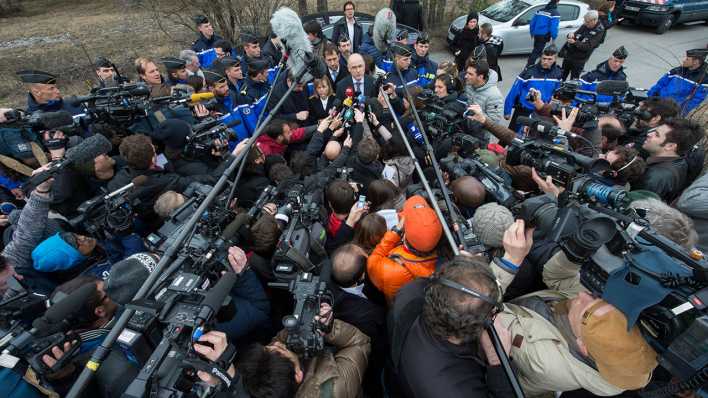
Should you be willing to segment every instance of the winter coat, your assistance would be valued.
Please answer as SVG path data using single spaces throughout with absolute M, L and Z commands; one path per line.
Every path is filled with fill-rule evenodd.
M 595 91 L 598 82 L 609 80 L 622 81 L 626 81 L 627 77 L 622 66 L 617 72 L 613 72 L 609 67 L 607 60 L 597 65 L 596 69 L 582 75 L 580 79 L 583 90 L 591 91 Z M 612 102 L 612 96 L 598 95 L 596 101 L 600 103 L 608 103 Z M 579 94 L 576 98 L 585 98 Z
M 530 89 L 533 88 L 541 92 L 541 98 L 546 104 L 550 101 L 556 89 L 560 87 L 562 72 L 561 68 L 555 64 L 548 69 L 542 68 L 541 63 L 528 66 L 517 78 L 505 99 L 503 115 L 511 115 L 513 109 L 517 104 L 526 110 L 533 111 L 534 107 L 532 103 L 528 102 L 526 98 Z
M 368 258 L 367 265 L 367 273 L 373 283 L 384 295 L 389 303 L 393 302 L 396 293 L 406 284 L 416 278 L 425 278 L 430 276 L 434 271 L 438 259 L 437 254 L 432 254 L 425 257 L 419 257 L 405 249 L 398 232 L 387 231 L 381 241 Z
M 698 236 L 697 248 L 705 253 L 708 252 L 708 174 L 704 174 L 703 176 L 699 177 L 696 181 L 683 191 L 676 204 L 676 208 L 691 218 Z
M 529 27 L 529 32 L 532 37 L 537 36 L 543 36 L 555 40 L 558 34 L 560 19 L 560 15 L 554 2 L 552 7 L 547 6 L 535 13 L 530 22 Z
M 369 337 L 353 326 L 338 319 L 334 319 L 332 329 L 324 338 L 326 344 L 334 347 L 335 351 L 326 350 L 313 358 L 307 363 L 304 372 L 304 378 L 295 395 L 296 398 L 311 398 L 358 397 L 361 393 L 361 386 L 366 368 L 371 347 Z M 287 330 L 283 330 L 273 340 L 285 344 L 287 336 Z
M 464 70 L 467 60 L 479 43 L 479 27 L 475 27 L 475 29 L 470 30 L 465 26 L 462 30 L 458 31 L 453 40 L 452 47 L 453 51 L 455 54 L 455 61 L 459 70 Z
M 686 115 L 704 101 L 708 96 L 708 64 L 704 64 L 703 67 L 693 70 L 682 67 L 673 68 L 661 78 L 656 84 L 652 86 L 648 92 L 648 96 L 659 96 L 675 100 L 681 109 L 681 115 Z
M 265 134 L 259 136 L 256 142 L 256 144 L 261 151 L 265 156 L 273 155 L 274 154 L 283 155 L 287 148 L 287 144 L 282 144 L 276 141 L 276 140 Z M 292 131 L 290 139 L 290 143 L 295 143 L 304 140 L 306 133 L 306 128 L 297 128 Z
M 605 31 L 603 25 L 599 22 L 592 28 L 588 28 L 587 26 L 583 25 L 574 32 L 575 42 L 571 44 L 567 42 L 564 46 L 566 53 L 563 58 L 574 61 L 580 62 L 584 62 L 588 60 L 595 48 L 599 46 L 604 38 Z
M 199 52 L 213 48 L 214 44 L 218 41 L 224 39 L 216 34 L 213 34 L 211 38 L 208 39 L 200 32 L 197 39 L 193 43 L 191 47 L 192 50 L 198 53 Z
M 332 43 L 338 46 L 339 37 L 342 35 L 350 36 L 349 34 L 347 22 L 346 17 L 341 17 L 334 25 L 332 36 Z M 354 37 L 349 37 L 352 48 L 352 54 L 357 52 L 362 42 L 364 34 L 362 26 L 357 22 L 355 17 L 353 28 L 354 33 Z

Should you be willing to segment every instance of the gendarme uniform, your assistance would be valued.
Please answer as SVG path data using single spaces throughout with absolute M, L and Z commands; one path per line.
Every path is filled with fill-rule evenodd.
M 267 95 L 271 85 L 266 82 L 258 82 L 253 80 L 248 76 L 245 83 L 239 92 L 241 104 L 250 104 Z M 254 59 L 248 62 L 250 68 L 261 71 L 269 69 L 266 61 L 262 60 Z
M 708 64 L 706 64 L 705 59 L 708 54 L 708 49 L 695 49 L 686 51 L 687 57 L 697 58 L 701 60 L 701 66 L 695 70 L 691 70 L 682 66 L 674 68 L 664 75 L 660 79 L 655 85 L 650 88 L 648 95 L 666 97 L 674 99 L 680 106 L 682 115 L 686 115 L 706 98 L 708 91 Z
M 183 69 L 186 69 L 186 62 L 181 59 L 173 57 L 164 57 L 159 61 L 165 66 L 167 73 L 166 83 L 170 86 L 174 86 L 178 84 L 187 84 L 186 80 L 177 79 L 172 76 L 172 73 L 175 73 Z

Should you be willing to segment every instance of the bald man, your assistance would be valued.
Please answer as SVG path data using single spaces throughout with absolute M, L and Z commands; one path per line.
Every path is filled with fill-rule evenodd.
M 463 176 L 451 182 L 451 188 L 453 193 L 453 197 L 455 202 L 463 213 L 466 218 L 468 214 L 472 214 L 474 210 L 485 202 L 486 194 L 486 190 L 479 180 L 471 176 Z
M 337 141 L 329 141 L 326 145 L 323 153 L 325 157 L 329 162 L 333 161 L 338 157 L 341 152 L 341 144 Z
M 354 53 L 349 56 L 347 63 L 347 66 L 350 76 L 343 79 L 337 84 L 336 91 L 336 97 L 343 101 L 346 97 L 346 92 L 347 88 L 351 88 L 354 92 L 354 96 L 357 97 L 361 94 L 366 98 L 377 96 L 373 78 L 365 73 L 365 63 L 363 58 L 359 53 Z

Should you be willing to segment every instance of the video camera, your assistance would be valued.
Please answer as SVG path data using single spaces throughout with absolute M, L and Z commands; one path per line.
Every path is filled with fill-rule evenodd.
M 184 156 L 188 158 L 197 158 L 201 156 L 210 156 L 214 150 L 223 150 L 225 147 L 217 147 L 217 142 L 228 145 L 228 142 L 234 139 L 236 135 L 231 128 L 241 123 L 238 119 L 225 124 L 222 120 L 214 118 L 208 118 L 198 124 L 192 125 L 192 133 L 187 137 L 187 141 L 184 148 Z
M 286 283 L 282 282 L 269 282 L 269 286 L 288 290 L 292 293 L 295 304 L 294 314 L 283 317 L 282 323 L 288 332 L 286 342 L 287 348 L 307 359 L 312 358 L 324 350 L 324 334 L 330 331 L 323 330 L 323 325 L 314 318 L 319 315 L 321 303 L 333 304 L 333 297 L 327 286 L 326 279 L 309 272 L 299 272 L 295 278 Z
M 127 126 L 146 116 L 150 106 L 149 98 L 151 90 L 147 84 L 140 82 L 138 83 L 125 83 L 112 87 L 99 88 L 86 96 L 73 96 L 66 99 L 72 106 L 81 107 L 84 112 L 73 117 L 75 125 L 87 125 L 98 122 L 103 122 L 115 124 L 122 126 Z
M 465 120 L 459 112 L 446 106 L 445 103 L 429 90 L 424 90 L 416 97 L 425 105 L 419 111 L 421 120 L 425 126 L 426 132 L 429 134 L 431 141 L 436 141 L 443 137 L 451 136 L 460 133 L 465 134 Z
M 608 189 L 605 195 L 590 195 L 596 188 L 586 182 L 578 189 L 564 193 L 559 199 L 559 210 L 552 237 L 561 247 L 571 261 L 581 264 L 580 282 L 592 292 L 614 306 L 627 317 L 629 328 L 637 323 L 646 341 L 658 352 L 660 364 L 681 381 L 674 392 L 706 385 L 708 364 L 708 298 L 708 263 L 700 252 L 687 253 L 683 248 L 654 231 L 635 211 L 624 206 L 622 191 Z M 588 199 L 606 196 L 607 201 Z
M 549 175 L 556 183 L 566 188 L 578 174 L 588 172 L 598 174 L 609 168 L 609 163 L 603 159 L 594 159 L 550 144 L 527 140 L 526 141 L 516 138 L 512 142 L 507 152 L 506 163 L 511 166 L 523 165 L 535 168 L 542 175 Z
M 125 236 L 131 232 L 133 224 L 135 207 L 139 205 L 140 201 L 131 194 L 131 190 L 135 187 L 142 184 L 142 178 L 140 181 L 132 182 L 112 192 L 102 189 L 103 193 L 94 198 L 88 200 L 81 204 L 77 209 L 80 214 L 68 222 L 73 228 L 81 228 L 86 231 L 89 235 L 102 240 L 104 239 L 109 240 L 117 236 Z
M 321 219 L 320 208 L 313 200 L 311 194 L 304 194 L 305 186 L 298 183 L 288 189 L 286 198 L 282 201 L 275 217 L 284 231 L 276 247 L 276 251 L 273 257 L 273 271 L 276 277 L 281 280 L 290 280 L 295 278 L 300 271 L 311 272 L 318 272 L 317 265 L 327 257 L 324 247 L 326 236 L 326 232 Z
M 512 207 L 517 201 L 513 191 L 508 187 L 503 177 L 498 174 L 499 170 L 496 172 L 489 166 L 479 160 L 478 157 L 462 157 L 455 154 L 451 154 L 440 160 L 440 165 L 451 174 L 451 179 L 455 179 L 467 175 L 476 177 L 482 184 L 485 188 L 486 192 L 490 194 L 496 202 L 506 207 Z

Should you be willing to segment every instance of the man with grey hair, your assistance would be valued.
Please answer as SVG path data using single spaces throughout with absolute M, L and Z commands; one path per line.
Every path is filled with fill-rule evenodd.
M 694 226 L 694 222 L 687 215 L 658 199 L 652 198 L 636 200 L 630 203 L 630 207 L 636 209 L 642 209 L 646 211 L 645 218 L 653 229 L 661 235 L 688 250 L 694 249 L 698 241 L 698 236 Z
M 583 70 L 585 64 L 590 57 L 595 48 L 599 46 L 603 39 L 604 35 L 604 27 L 599 21 L 599 16 L 597 10 L 589 10 L 584 17 L 584 24 L 573 33 L 568 34 L 566 43 L 560 52 L 560 56 L 564 58 L 562 69 L 563 69 L 562 80 L 566 80 L 569 75 L 573 79 L 578 79 Z
M 200 68 L 200 63 L 198 58 L 197 53 L 192 50 L 187 49 L 181 51 L 179 55 L 180 59 L 185 61 L 188 76 L 196 75 L 204 79 L 204 75 Z

